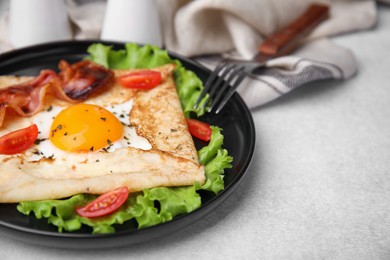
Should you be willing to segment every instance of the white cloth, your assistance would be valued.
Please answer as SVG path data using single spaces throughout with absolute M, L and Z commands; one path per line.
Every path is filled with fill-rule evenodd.
M 200 55 L 209 54 L 237 55 L 245 59 L 253 57 L 258 47 L 265 37 L 282 28 L 299 15 L 313 1 L 309 0 L 196 0 L 156 0 L 158 4 L 164 43 L 165 48 L 183 55 L 196 58 Z M 290 56 L 275 59 L 267 63 L 267 69 L 263 70 L 260 75 L 254 75 L 247 77 L 237 90 L 251 109 L 273 100 L 297 87 L 309 82 L 326 79 L 347 79 L 353 76 L 357 71 L 357 62 L 352 52 L 331 42 L 327 37 L 350 32 L 372 28 L 376 23 L 376 2 L 372 0 L 322 0 L 331 6 L 331 17 L 316 28 L 308 37 L 304 45 Z M 99 39 L 106 5 L 105 1 L 75 0 L 66 0 L 69 17 L 72 23 L 74 39 Z M 3 51 L 12 49 L 7 37 L 7 14 L 0 20 L 0 47 Z M 200 58 L 199 61 L 212 68 L 215 64 L 216 59 L 208 59 Z

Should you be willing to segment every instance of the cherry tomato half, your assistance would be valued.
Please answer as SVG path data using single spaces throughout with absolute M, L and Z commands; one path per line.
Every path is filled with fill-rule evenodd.
M 142 71 L 137 71 L 129 73 L 119 77 L 119 82 L 123 87 L 139 89 L 148 90 L 155 87 L 161 83 L 162 81 L 162 77 L 160 72 L 151 70 L 140 70 Z
M 209 124 L 205 123 L 195 119 L 191 119 L 187 118 L 187 124 L 191 135 L 201 140 L 206 141 L 210 141 L 212 133 L 212 130 Z
M 84 207 L 76 208 L 76 212 L 82 217 L 93 218 L 108 215 L 116 210 L 125 202 L 128 197 L 129 192 L 127 187 L 121 187 L 111 191 L 103 194 L 85 206 Z
M 23 152 L 32 146 L 36 140 L 38 135 L 38 129 L 36 124 L 32 125 L 22 129 L 11 132 L 1 137 L 0 138 L 0 154 L 4 154 L 9 155 L 17 154 Z

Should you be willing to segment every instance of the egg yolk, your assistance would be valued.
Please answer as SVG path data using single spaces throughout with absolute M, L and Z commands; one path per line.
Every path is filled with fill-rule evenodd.
M 123 127 L 120 121 L 109 111 L 99 106 L 87 104 L 75 104 L 61 111 L 54 120 L 51 127 L 50 139 L 53 144 L 60 149 L 73 152 L 76 151 L 95 151 L 108 146 L 113 142 L 121 138 L 123 133 Z

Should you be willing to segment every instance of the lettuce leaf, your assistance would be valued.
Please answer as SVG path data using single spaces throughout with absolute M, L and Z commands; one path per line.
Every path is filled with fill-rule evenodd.
M 222 129 L 218 127 L 212 126 L 212 136 L 208 146 L 203 147 L 198 153 L 199 160 L 205 167 L 206 182 L 201 186 L 197 186 L 200 184 L 195 184 L 196 188 L 214 192 L 216 194 L 224 189 L 224 183 L 223 179 L 224 175 L 224 170 L 232 167 L 231 163 L 234 159 L 228 155 L 228 151 L 226 149 L 222 149 L 223 141 L 224 137 L 221 133 Z
M 216 194 L 224 189 L 224 182 L 223 178 L 224 170 L 231 167 L 232 158 L 226 150 L 222 148 L 224 138 L 219 127 L 212 126 L 212 136 L 209 144 L 198 151 L 200 163 L 205 165 L 206 182 L 202 185 L 198 183 L 192 186 L 184 187 L 161 187 L 146 189 L 142 192 L 130 195 L 125 204 L 118 210 L 108 216 L 94 219 L 90 219 L 79 216 L 73 209 L 86 204 L 98 196 L 86 194 L 79 194 L 66 199 L 22 202 L 18 204 L 17 210 L 26 215 L 33 213 L 37 219 L 46 218 L 49 224 L 57 226 L 59 232 L 79 230 L 83 225 L 91 227 L 93 234 L 103 234 L 116 232 L 114 225 L 121 224 L 132 219 L 136 221 L 139 229 L 152 226 L 172 220 L 175 216 L 192 212 L 201 206 L 201 197 L 197 191 L 206 190 Z M 111 69 L 123 68 L 150 68 L 170 63 L 175 63 L 174 79 L 177 86 L 180 99 L 186 116 L 193 112 L 200 117 L 204 112 L 201 108 L 193 110 L 193 105 L 203 87 L 201 80 L 192 72 L 185 69 L 178 60 L 172 60 L 166 51 L 149 45 L 141 46 L 134 44 L 126 44 L 123 50 L 113 50 L 111 46 L 106 46 L 102 44 L 93 44 L 88 49 L 90 56 L 87 58 Z

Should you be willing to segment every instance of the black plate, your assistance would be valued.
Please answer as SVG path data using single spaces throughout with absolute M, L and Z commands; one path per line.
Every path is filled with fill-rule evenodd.
M 238 94 L 234 94 L 227 105 L 219 115 L 206 115 L 202 119 L 214 125 L 222 127 L 225 138 L 224 146 L 234 158 L 233 167 L 225 172 L 225 189 L 217 195 L 202 193 L 202 206 L 193 212 L 176 217 L 172 221 L 152 227 L 139 230 L 130 222 L 118 228 L 116 234 L 100 235 L 92 235 L 88 229 L 73 233 L 58 233 L 55 227 L 47 224 L 46 219 L 38 220 L 31 216 L 26 216 L 16 211 L 16 204 L 0 204 L 0 227 L 3 233 L 7 233 L 12 238 L 29 243 L 48 246 L 71 248 L 104 248 L 120 246 L 142 242 L 156 238 L 178 230 L 202 218 L 213 210 L 219 205 L 233 192 L 248 168 L 254 152 L 255 142 L 255 132 L 253 120 L 247 107 Z M 0 75 L 26 75 L 35 76 L 43 69 L 57 69 L 57 65 L 60 60 L 64 59 L 71 63 L 79 61 L 87 55 L 86 50 L 88 46 L 96 41 L 74 41 L 70 42 L 59 42 L 34 46 L 6 53 L 0 55 Z M 197 74 L 199 78 L 205 81 L 211 72 L 199 64 L 186 58 L 170 52 L 170 56 L 181 61 L 186 68 Z M 113 45 L 115 49 L 123 48 L 123 44 L 110 42 L 102 42 L 106 44 Z M 198 149 L 202 144 L 196 143 Z

